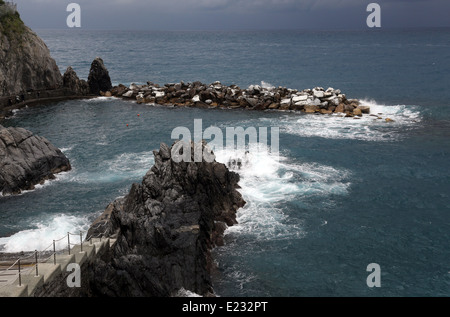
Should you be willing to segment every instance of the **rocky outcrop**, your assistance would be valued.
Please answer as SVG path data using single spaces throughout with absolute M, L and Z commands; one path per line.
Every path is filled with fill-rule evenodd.
M 213 295 L 210 273 L 213 263 L 210 252 L 213 247 L 222 244 L 222 235 L 227 226 L 236 225 L 236 211 L 245 204 L 238 190 L 239 175 L 228 170 L 224 164 L 213 162 L 194 162 L 192 153 L 192 162 L 183 162 L 177 163 L 172 159 L 172 149 L 162 143 L 160 150 L 154 152 L 155 164 L 146 174 L 141 184 L 133 184 L 128 196 L 111 203 L 104 213 L 89 231 L 88 236 L 95 236 L 99 234 L 113 235 L 117 238 L 110 260 L 98 260 L 91 266 L 90 290 L 94 296 L 172 296 L 182 288 L 206 296 Z
M 31 90 L 41 90 L 56 89 L 62 86 L 62 77 L 55 61 L 50 55 L 49 50 L 44 42 L 29 28 L 23 24 L 17 11 L 1 15 L 0 20 L 0 96 L 19 95 Z
M 89 87 L 88 83 L 84 80 L 80 79 L 79 78 L 76 73 L 71 66 L 69 66 L 63 76 L 63 86 L 70 90 L 71 94 L 84 96 L 88 95 L 90 90 Z
M 31 132 L 21 128 L 6 128 L 0 125 L 0 193 L 7 194 L 17 194 L 24 190 L 34 189 L 34 185 L 44 182 L 45 180 L 54 178 L 54 174 L 71 169 L 70 162 L 61 151 L 51 144 L 47 139 L 35 135 Z
M 339 89 L 316 87 L 312 89 L 296 90 L 283 87 L 262 87 L 258 85 L 252 85 L 246 89 L 242 89 L 235 85 L 227 86 L 217 81 L 208 85 L 200 82 L 167 84 L 162 87 L 151 82 L 146 85 L 139 85 L 133 84 L 128 87 L 121 85 L 113 87 L 110 93 L 114 96 L 135 100 L 139 103 L 153 103 L 167 105 L 208 108 L 220 107 L 233 109 L 238 108 L 258 110 L 282 110 L 301 111 L 307 113 L 315 113 L 324 114 L 341 113 L 346 116 L 352 117 L 364 113 L 370 113 L 370 108 L 366 106 L 360 106 L 357 99 L 348 99 Z
M 88 84 L 90 89 L 90 93 L 97 95 L 101 92 L 106 92 L 112 89 L 111 79 L 110 78 L 109 73 L 105 66 L 103 60 L 98 57 L 92 62 L 88 78 Z

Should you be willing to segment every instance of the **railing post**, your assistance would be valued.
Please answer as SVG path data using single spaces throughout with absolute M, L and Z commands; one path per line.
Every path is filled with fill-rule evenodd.
M 55 240 L 53 240 L 53 251 L 54 265 L 56 265 L 56 253 Z
M 70 256 L 70 234 L 68 231 L 68 252 Z
M 38 252 L 39 251 L 35 250 L 35 261 L 36 273 L 36 277 L 39 276 L 38 271 Z
M 19 258 L 18 263 L 19 278 L 19 286 L 21 286 L 21 265 L 20 260 Z
M 82 233 L 80 230 L 80 240 L 81 252 L 83 252 L 83 244 Z

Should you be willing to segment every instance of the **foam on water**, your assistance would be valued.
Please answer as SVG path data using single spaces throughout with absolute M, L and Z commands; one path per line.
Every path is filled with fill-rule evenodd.
M 202 296 L 194 292 L 187 290 L 183 288 L 182 288 L 173 296 L 176 297 L 202 297 Z
M 391 106 L 379 104 L 372 100 L 360 100 L 361 105 L 370 106 L 371 111 L 371 115 L 365 114 L 358 119 L 348 118 L 344 117 L 340 114 L 324 115 L 304 115 L 300 117 L 286 116 L 280 122 L 286 132 L 290 134 L 298 135 L 304 137 L 318 137 L 334 139 L 352 139 L 368 141 L 384 141 L 395 140 L 404 135 L 405 128 L 409 127 L 414 128 L 422 119 L 421 113 L 414 106 L 399 105 Z M 387 118 L 394 120 L 393 122 L 386 122 Z
M 115 99 L 119 99 L 116 97 L 107 97 L 102 96 L 98 97 L 89 99 L 87 99 L 84 101 L 88 103 L 97 102 L 108 102 Z
M 73 150 L 73 146 L 69 147 L 66 147 L 60 148 L 61 152 L 64 152 L 62 153 L 66 154 Z
M 244 207 L 239 210 L 237 216 L 238 224 L 227 229 L 226 234 L 235 233 L 252 235 L 259 240 L 273 240 L 297 238 L 301 238 L 305 233 L 302 228 L 302 222 L 301 217 L 291 218 L 283 210 L 283 204 L 289 201 L 298 200 L 303 197 L 318 196 L 326 196 L 330 194 L 343 195 L 348 194 L 349 183 L 345 182 L 348 177 L 348 172 L 338 170 L 332 167 L 309 163 L 291 163 L 287 157 L 273 153 L 263 146 L 251 146 L 249 152 L 220 150 L 216 152 L 216 160 L 225 164 L 240 174 L 240 191 L 247 203 Z M 228 163 L 239 160 L 243 163 L 240 168 L 236 165 Z
M 109 160 L 104 161 L 102 165 L 99 169 L 92 171 L 86 171 L 79 173 L 74 173 L 71 179 L 72 182 L 85 183 L 85 184 L 92 183 L 107 183 L 132 178 L 143 177 L 145 174 L 151 167 L 154 163 L 153 153 L 150 150 L 145 152 L 135 153 L 125 153 L 119 154 Z
M 5 118 L 5 120 L 9 120 L 14 119 L 16 118 L 18 113 L 23 109 L 26 109 L 30 107 L 26 106 L 25 107 L 16 109 L 12 109 L 11 111 L 12 115 L 10 115 Z
M 76 216 L 63 214 L 56 215 L 43 215 L 38 219 L 30 219 L 30 223 L 34 223 L 34 228 L 21 231 L 9 237 L 4 238 L 0 238 L 0 252 L 11 252 L 32 251 L 36 250 L 41 251 L 48 250 L 53 251 L 53 240 L 60 240 L 55 243 L 57 251 L 67 248 L 67 236 L 68 232 L 75 234 L 75 236 L 71 236 L 72 242 L 77 244 L 80 240 L 79 235 L 76 235 L 81 231 L 85 233 L 89 227 L 89 222 L 87 217 Z
M 261 87 L 265 89 L 273 89 L 276 87 L 271 84 L 267 82 L 263 81 L 261 81 Z
M 40 190 L 48 186 L 52 186 L 62 181 L 65 181 L 70 179 L 70 174 L 71 176 L 72 171 L 67 171 L 69 172 L 61 172 L 57 174 L 53 175 L 56 177 L 54 179 L 50 179 L 41 184 L 36 184 L 32 190 L 22 190 L 21 193 L 16 195 L 17 196 L 25 195 L 25 194 L 36 191 Z M 5 194 L 2 192 L 0 192 L 0 197 L 5 197 L 12 196 L 9 194 Z
M 154 157 L 152 151 L 145 151 L 147 152 L 133 153 L 123 153 L 116 156 L 111 160 L 105 162 L 110 172 L 119 173 L 127 175 L 132 175 L 143 176 L 151 167 L 154 163 Z

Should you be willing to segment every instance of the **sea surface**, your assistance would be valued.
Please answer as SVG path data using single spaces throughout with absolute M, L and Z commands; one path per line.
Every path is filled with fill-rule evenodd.
M 139 104 L 112 98 L 69 101 L 17 110 L 12 118 L 2 121 L 2 125 L 23 127 L 48 139 L 65 153 L 71 162 L 73 170 L 18 196 L 0 197 L 0 251 L 43 250 L 68 233 L 83 232 L 111 201 L 128 193 L 132 183 L 139 182 L 154 162 L 152 151 L 159 148 L 161 142 L 172 144 L 171 132 L 178 126 L 193 129 L 194 119 L 202 119 L 203 128 L 252 127 L 279 128 L 280 156 L 261 148 L 252 150 L 248 164 L 239 170 L 241 191 L 248 204 L 237 212 L 239 224 L 226 230 L 225 246 L 213 250 L 218 269 L 213 274 L 215 292 L 220 296 L 265 296 L 269 297 L 334 296 L 450 296 L 450 29 L 422 29 L 392 30 L 382 29 L 361 31 L 301 31 L 167 32 L 63 30 L 36 30 L 48 46 L 62 73 L 71 65 L 81 78 L 87 79 L 91 61 L 98 56 L 102 57 L 114 84 L 195 82 L 233 84 L 246 88 L 250 85 L 281 86 L 300 90 L 317 87 L 341 89 L 349 98 L 357 98 L 371 106 L 372 113 L 393 119 L 391 124 L 367 115 L 358 120 L 333 116 L 287 112 L 178 108 Z M 379 264 L 381 287 L 369 287 L 367 266 L 372 263 Z M 226 163 L 231 154 L 217 150 L 217 160 Z M 65 248 L 64 238 L 57 248 Z

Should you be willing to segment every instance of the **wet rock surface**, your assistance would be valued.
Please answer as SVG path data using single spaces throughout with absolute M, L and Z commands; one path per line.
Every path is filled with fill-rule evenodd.
M 12 194 L 18 194 L 23 190 L 32 190 L 36 184 L 42 183 L 46 180 L 55 178 L 54 174 L 70 170 L 71 166 L 69 161 L 65 155 L 45 138 L 35 135 L 31 132 L 22 128 L 6 128 L 0 125 L 0 191 L 3 195 Z
M 236 224 L 236 211 L 245 204 L 238 190 L 239 175 L 228 170 L 225 165 L 214 161 L 193 162 L 183 162 L 176 163 L 172 158 L 173 148 L 161 143 L 160 150 L 154 152 L 156 164 L 146 173 L 141 184 L 133 184 L 128 195 L 111 203 L 97 222 L 93 224 L 87 236 L 94 236 L 100 234 L 117 238 L 110 259 L 97 260 L 91 267 L 90 292 L 95 296 L 172 296 L 182 288 L 204 296 L 213 296 L 210 273 L 214 265 L 210 253 L 211 249 L 223 243 L 223 232 L 227 227 Z

